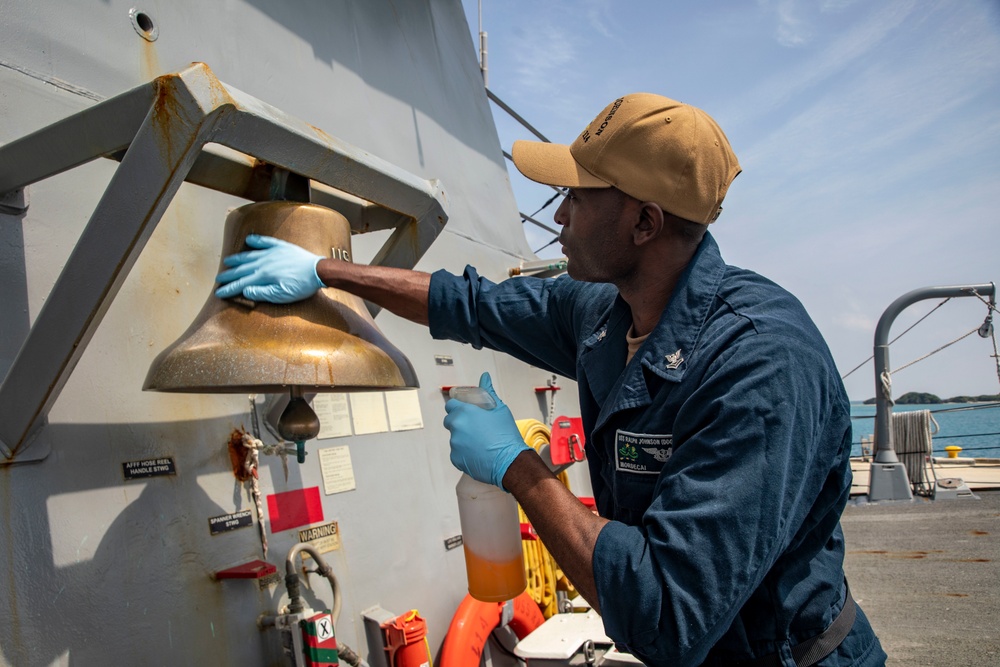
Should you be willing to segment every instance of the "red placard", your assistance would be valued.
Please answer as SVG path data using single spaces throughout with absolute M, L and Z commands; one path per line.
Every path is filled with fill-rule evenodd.
M 562 465 L 585 460 L 585 439 L 583 430 L 582 419 L 578 417 L 572 418 L 561 416 L 554 420 L 551 430 L 549 454 L 554 465 Z
M 309 524 L 323 522 L 324 518 L 319 486 L 296 490 L 267 495 L 268 513 L 272 533 L 290 529 Z
M 277 573 L 277 568 L 273 565 L 264 561 L 258 560 L 254 560 L 247 563 L 216 572 L 214 577 L 218 580 L 227 579 L 260 579 Z

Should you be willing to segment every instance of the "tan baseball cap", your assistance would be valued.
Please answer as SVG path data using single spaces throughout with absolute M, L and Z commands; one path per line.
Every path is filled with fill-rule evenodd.
M 528 178 L 541 183 L 561 187 L 598 188 L 613 186 L 642 201 L 654 201 L 664 210 L 681 218 L 705 224 L 713 222 L 718 216 L 729 185 L 741 170 L 725 134 L 710 116 L 698 108 L 655 94 L 635 93 L 616 99 L 600 113 L 571 145 L 523 141 L 514 142 L 512 154 L 515 165 Z

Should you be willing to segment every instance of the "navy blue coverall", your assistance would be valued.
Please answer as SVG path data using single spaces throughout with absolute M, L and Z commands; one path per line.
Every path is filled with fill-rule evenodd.
M 848 397 L 823 338 L 799 302 L 785 290 L 753 272 L 726 265 L 713 238 L 707 233 L 654 330 L 628 365 L 626 338 L 632 312 L 612 285 L 557 279 L 520 278 L 493 284 L 468 267 L 461 278 L 440 270 L 433 275 L 429 294 L 431 335 L 505 352 L 528 363 L 570 377 L 578 382 L 592 486 L 600 515 L 611 520 L 600 532 L 594 553 L 594 575 L 606 633 L 621 647 L 651 665 L 729 665 L 774 653 L 783 665 L 794 667 L 791 647 L 825 630 L 845 602 L 844 545 L 839 519 L 849 497 L 851 428 Z M 860 608 L 851 632 L 835 651 L 817 665 L 884 665 L 885 654 Z

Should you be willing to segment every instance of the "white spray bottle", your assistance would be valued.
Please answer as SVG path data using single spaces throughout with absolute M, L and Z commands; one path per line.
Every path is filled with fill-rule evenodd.
M 496 486 L 480 483 L 464 472 L 456 488 L 467 570 L 469 593 L 476 599 L 488 602 L 511 600 L 526 589 L 517 503 L 512 496 Z M 479 387 L 462 386 L 450 388 L 449 397 L 487 409 L 496 408 L 496 402 L 487 391 Z

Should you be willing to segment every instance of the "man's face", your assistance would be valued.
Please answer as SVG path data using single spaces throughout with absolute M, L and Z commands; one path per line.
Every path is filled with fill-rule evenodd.
M 554 220 L 563 227 L 559 237 L 563 252 L 568 258 L 568 272 L 571 277 L 580 281 L 617 283 L 631 275 L 637 256 L 634 250 L 631 218 L 638 202 L 615 188 L 571 188 L 554 215 Z

